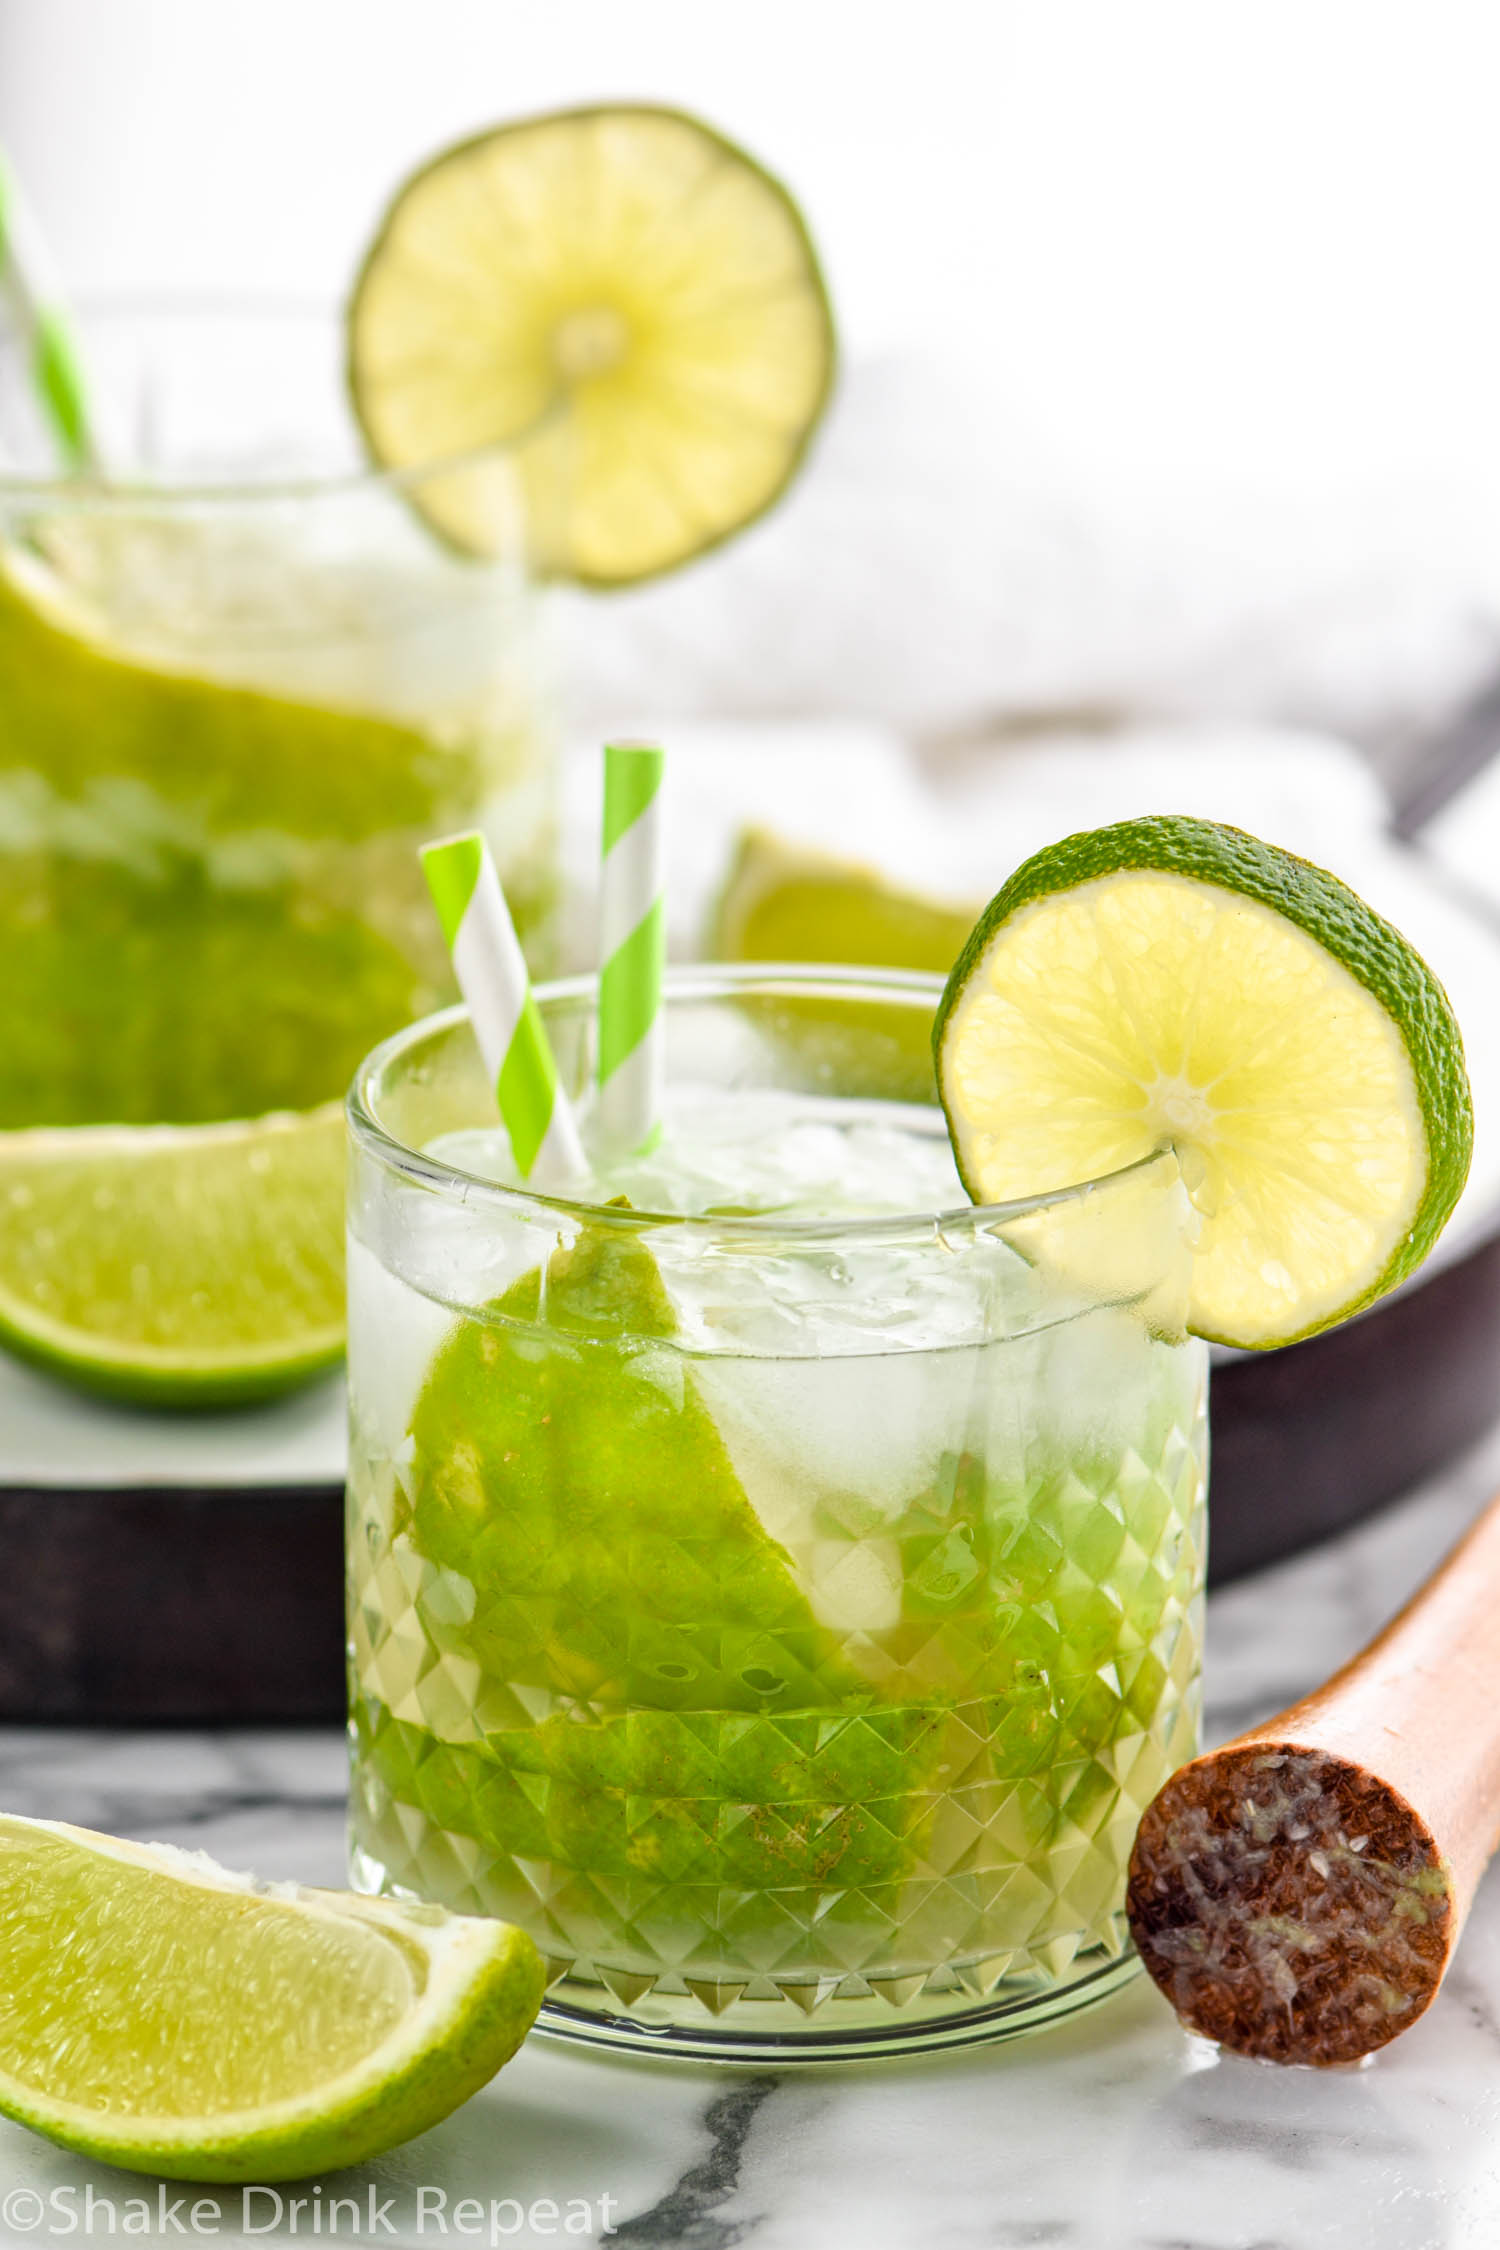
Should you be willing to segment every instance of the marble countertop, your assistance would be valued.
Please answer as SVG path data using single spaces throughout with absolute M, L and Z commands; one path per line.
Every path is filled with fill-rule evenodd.
M 1040 2036 L 964 2056 L 801 2075 L 759 2076 L 601 2059 L 536 2038 L 488 2090 L 434 2132 L 362 2170 L 278 2193 L 170 2189 L 73 2158 L 11 2125 L 0 2124 L 0 2246 L 130 2231 L 151 2241 L 337 2239 L 415 2244 L 611 2239 L 641 2250 L 1277 2250 L 1493 2250 L 1500 2238 L 1500 1867 L 1482 1890 L 1453 1974 L 1427 2017 L 1364 2069 L 1319 2075 L 1241 2062 L 1183 2034 L 1163 2002 L 1142 1981 L 1094 2013 Z M 271 1877 L 342 1881 L 343 1747 L 335 1732 L 91 1732 L 0 1729 L 0 1802 L 13 1809 L 197 1847 Z M 1500 1433 L 1450 1472 L 1354 1536 L 1214 1598 L 1208 1654 L 1210 1730 L 1221 1738 L 1286 1703 L 1370 1636 L 1500 1482 Z

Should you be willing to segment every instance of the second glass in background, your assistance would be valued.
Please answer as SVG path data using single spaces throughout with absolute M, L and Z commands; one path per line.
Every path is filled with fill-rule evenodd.
M 8 968 L 0 1003 L 0 1126 L 195 1122 L 309 1107 L 338 1096 L 371 1041 L 435 1004 L 450 988 L 444 949 L 422 887 L 415 846 L 443 829 L 479 824 L 490 834 L 524 938 L 545 967 L 556 887 L 552 749 L 518 479 L 503 452 L 465 465 L 487 485 L 499 552 L 484 562 L 446 550 L 411 505 L 429 472 L 394 478 L 364 469 L 343 388 L 340 323 L 319 314 L 210 308 L 112 313 L 84 327 L 88 366 L 124 456 L 117 490 L 59 478 L 20 360 L 0 353 L 0 943 Z

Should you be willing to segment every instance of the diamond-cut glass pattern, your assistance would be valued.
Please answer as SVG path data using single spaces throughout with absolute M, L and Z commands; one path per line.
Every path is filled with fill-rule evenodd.
M 1197 1744 L 1205 1449 L 1203 1354 L 1114 1313 L 1080 1315 L 1042 1345 L 1032 1336 L 979 1347 L 952 1426 L 938 1429 L 920 1487 L 881 1495 L 824 1489 L 784 1468 L 781 1489 L 710 1417 L 692 1371 L 674 1386 L 615 1344 L 587 1346 L 532 1329 L 523 1359 L 495 1350 L 495 1330 L 461 1321 L 435 1363 L 406 1444 L 393 1459 L 370 1440 L 357 1402 L 349 1535 L 354 1846 L 360 1879 L 521 1923 L 535 1936 L 572 2004 L 682 2025 L 810 2021 L 939 2013 L 1067 1987 L 1122 1954 L 1125 1862 L 1142 1808 Z M 1068 1389 L 1068 1336 L 1107 1320 L 1116 1378 L 1100 1395 Z M 841 1417 L 882 1379 L 874 1356 L 820 1366 Z M 1098 1338 L 1074 1364 L 1098 1378 Z

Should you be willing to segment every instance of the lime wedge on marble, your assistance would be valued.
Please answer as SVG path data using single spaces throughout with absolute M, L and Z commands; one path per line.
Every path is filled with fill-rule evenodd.
M 435 1908 L 281 1885 L 262 1887 L 196 1853 L 133 1843 L 58 1823 L 0 1815 L 0 1971 L 6 1998 L 0 2026 L 0 2111 L 71 2149 L 125 2169 L 207 2181 L 272 2181 L 354 2165 L 429 2128 L 485 2084 L 518 2047 L 540 2006 L 544 1972 L 531 1940 L 507 1923 L 452 1917 Z

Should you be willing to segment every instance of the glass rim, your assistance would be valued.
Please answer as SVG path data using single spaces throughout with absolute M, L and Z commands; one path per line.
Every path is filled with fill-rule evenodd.
M 406 1024 L 370 1051 L 355 1071 L 344 1105 L 352 1142 L 387 1169 L 460 1203 L 534 1219 L 539 1215 L 624 1235 L 645 1233 L 713 1237 L 742 1247 L 764 1242 L 875 1241 L 903 1234 L 947 1235 L 963 1229 L 990 1230 L 1046 1209 L 1079 1201 L 1174 1157 L 1168 1144 L 1105 1174 L 1030 1196 L 987 1205 L 973 1203 L 853 1218 L 789 1219 L 775 1212 L 725 1216 L 657 1212 L 496 1182 L 412 1147 L 387 1130 L 377 1114 L 372 1092 L 379 1077 L 406 1052 L 468 1020 L 467 1005 L 459 1003 Z M 854 998 L 888 995 L 938 1000 L 946 980 L 934 973 L 833 964 L 756 962 L 672 965 L 666 972 L 663 1000 L 704 999 L 765 988 L 843 988 Z M 598 975 L 590 972 L 547 981 L 533 988 L 538 1007 L 594 999 Z
M 338 498 L 369 490 L 387 489 L 404 496 L 438 476 L 470 470 L 513 457 L 521 447 L 562 421 L 567 403 L 559 391 L 533 420 L 511 437 L 397 468 L 366 459 L 362 465 L 324 472 L 198 477 L 172 483 L 88 475 L 60 467 L 50 472 L 17 471 L 0 462 L 0 502 L 48 503 L 77 512 L 106 514 L 138 509 L 146 502 L 163 513 Z M 130 321 L 255 322 L 290 326 L 320 322 L 334 330 L 342 326 L 342 309 L 335 300 L 279 294 L 258 295 L 206 292 L 87 293 L 74 302 L 84 326 Z M 21 337 L 10 332 L 0 334 L 0 361 L 19 361 L 23 355 Z M 357 444 L 365 441 L 350 401 L 350 424 Z M 348 400 L 346 349 L 339 355 Z

